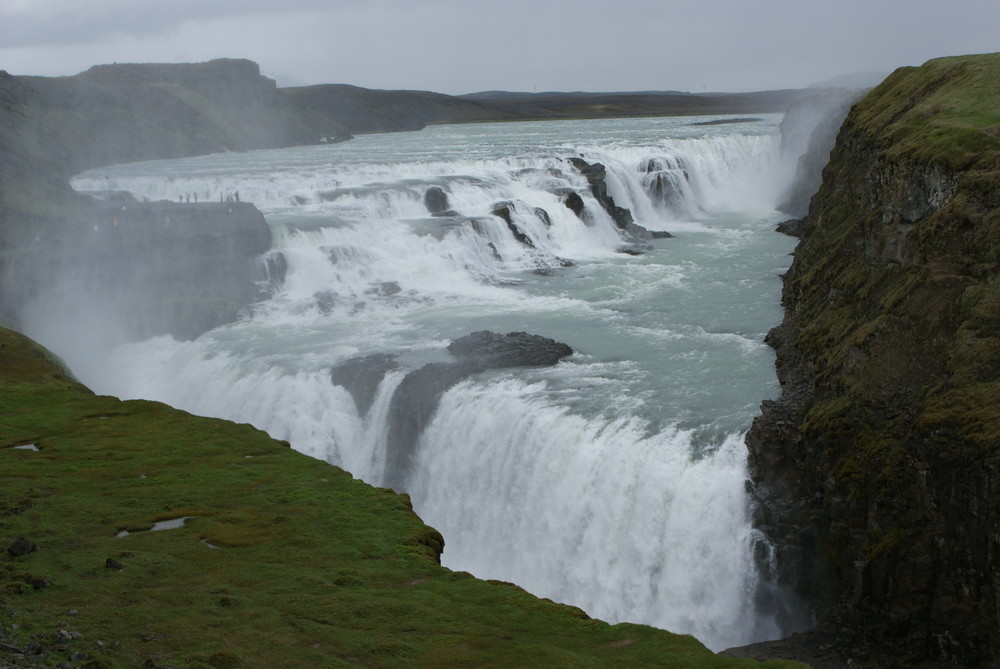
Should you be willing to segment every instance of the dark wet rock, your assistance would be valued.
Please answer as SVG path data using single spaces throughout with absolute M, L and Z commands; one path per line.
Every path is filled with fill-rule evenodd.
M 607 212 L 619 228 L 625 230 L 630 226 L 635 225 L 633 217 L 629 210 L 618 206 L 608 192 L 606 181 L 606 167 L 600 163 L 589 164 L 581 158 L 572 157 L 569 161 L 588 181 L 592 193 L 597 201 Z
M 360 415 L 365 415 L 370 410 L 379 386 L 388 372 L 399 367 L 397 360 L 395 355 L 378 353 L 362 357 L 348 359 L 331 369 L 331 378 L 334 384 L 344 387 L 352 395 Z
M 264 273 L 264 278 L 271 288 L 276 288 L 283 283 L 287 274 L 287 260 L 285 256 L 282 252 L 275 250 L 270 250 L 261 257 Z
M 380 282 L 372 284 L 370 288 L 365 291 L 365 294 L 387 297 L 399 294 L 402 290 L 402 289 L 399 283 L 394 281 L 390 281 L 386 282 Z
M 597 201 L 606 211 L 621 231 L 628 237 L 641 240 L 673 237 L 671 233 L 663 231 L 651 231 L 635 223 L 632 214 L 628 209 L 618 206 L 608 191 L 606 180 L 606 167 L 600 163 L 590 164 L 580 158 L 573 157 L 568 160 L 588 181 L 593 195 Z
M 758 662 L 766 662 L 772 660 L 792 660 L 807 664 L 814 669 L 883 669 L 880 665 L 867 663 L 856 657 L 845 656 L 836 647 L 834 634 L 816 630 L 796 634 L 783 639 L 761 642 L 739 647 L 730 648 L 717 653 L 721 657 L 753 659 Z
M 802 229 L 804 223 L 802 219 L 790 219 L 780 223 L 775 227 L 776 231 L 793 237 L 800 237 L 802 233 Z
M 390 431 L 386 456 L 385 485 L 402 492 L 405 488 L 417 440 L 436 410 L 444 392 L 461 381 L 483 371 L 500 368 L 553 365 L 573 352 L 571 347 L 546 337 L 516 331 L 505 335 L 480 330 L 455 340 L 447 348 L 457 361 L 430 363 L 408 374 L 400 384 L 393 397 L 390 412 Z
M 585 209 L 585 205 L 581 196 L 577 192 L 568 193 L 563 200 L 563 204 L 573 212 L 578 217 L 582 219 Z
M 513 206 L 510 202 L 505 202 L 494 205 L 491 214 L 504 220 L 508 228 L 516 240 L 523 245 L 529 248 L 535 248 L 535 244 L 531 239 L 513 220 L 512 214 Z
M 124 569 L 124 565 L 120 562 L 112 558 L 107 558 L 105 562 L 105 569 L 119 570 Z
M 541 267 L 532 271 L 533 274 L 541 276 L 552 276 L 557 272 L 559 268 L 566 268 L 575 266 L 575 262 L 564 258 L 557 257 L 554 259 L 558 262 L 558 267 Z
M 689 190 L 689 171 L 683 159 L 677 157 L 669 159 L 662 157 L 648 159 L 644 167 L 645 173 L 641 180 L 644 189 L 651 201 L 657 206 L 669 212 L 675 216 L 684 216 L 690 209 L 685 195 Z
M 546 366 L 555 364 L 564 357 L 572 355 L 573 351 L 569 346 L 548 338 L 523 332 L 513 332 L 503 335 L 487 331 L 478 331 L 453 341 L 448 347 L 449 352 L 462 359 L 487 368 L 496 368 L 526 366 Z
M 548 213 L 544 208 L 537 207 L 533 209 L 535 214 L 542 222 L 546 228 L 550 228 L 552 224 L 551 218 Z
M 109 330 L 122 332 L 126 340 L 138 340 L 167 333 L 181 339 L 192 339 L 211 328 L 236 320 L 245 309 L 267 296 L 273 288 L 269 274 L 280 280 L 282 272 L 275 257 L 269 267 L 261 258 L 271 249 L 272 235 L 262 213 L 249 203 L 217 203 L 184 204 L 172 202 L 135 203 L 101 202 L 78 196 L 66 221 L 39 234 L 39 242 L 21 247 L 6 258 L 9 275 L 19 279 L 0 286 L 0 298 L 16 312 L 38 300 L 66 310 L 83 303 L 105 315 Z
M 433 215 L 440 214 L 449 210 L 449 201 L 447 195 L 443 189 L 438 186 L 431 186 L 424 192 L 423 201 L 429 213 Z
M 9 555 L 13 557 L 20 557 L 37 551 L 37 545 L 22 537 L 19 537 L 9 545 L 7 550 Z
M 628 246 L 619 246 L 615 251 L 615 253 L 620 253 L 629 256 L 640 256 L 652 248 L 649 244 L 632 244 Z
M 969 79 L 969 72 L 994 72 L 996 55 L 937 60 L 919 68 L 903 68 L 851 109 L 841 126 L 818 192 L 812 196 L 792 264 L 784 278 L 782 324 L 769 335 L 782 392 L 779 400 L 765 403 L 746 436 L 755 525 L 770 546 L 761 582 L 775 593 L 792 592 L 807 604 L 818 625 L 833 632 L 838 652 L 880 667 L 939 667 L 1000 668 L 1000 459 L 997 447 L 1000 428 L 996 386 L 1000 364 L 1000 293 L 997 281 L 1000 154 L 980 148 L 997 144 L 986 125 L 947 130 L 935 101 L 961 99 L 966 111 L 997 103 L 989 85 Z

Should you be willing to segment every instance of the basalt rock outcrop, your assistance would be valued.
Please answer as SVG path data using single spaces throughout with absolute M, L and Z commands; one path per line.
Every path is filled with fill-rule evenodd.
M 267 293 L 269 284 L 282 280 L 280 258 L 269 264 L 265 255 L 272 246 L 271 232 L 260 211 L 248 203 L 210 203 L 138 202 L 125 195 L 101 202 L 80 196 L 64 219 L 53 220 L 36 232 L 35 238 L 7 253 L 0 282 L 0 300 L 10 308 L 14 325 L 30 327 L 34 318 L 72 319 L 71 310 L 77 309 L 104 318 L 108 334 L 127 342 L 165 333 L 186 340 L 233 319 Z M 52 313 L 52 309 L 67 309 L 67 314 Z
M 579 171 L 587 180 L 594 197 L 628 239 L 638 241 L 672 237 L 671 233 L 663 231 L 651 231 L 642 226 L 635 223 L 632 214 L 628 209 L 618 206 L 608 191 L 606 180 L 606 167 L 600 163 L 588 163 L 581 158 L 569 158 L 571 165 Z M 574 204 L 567 200 L 567 206 L 576 211 Z
M 767 339 L 775 348 L 782 396 L 765 404 L 748 437 L 756 525 L 770 538 L 776 552 L 761 562 L 774 570 L 771 585 L 761 591 L 761 605 L 788 605 L 791 590 L 807 605 L 820 628 L 834 634 L 840 654 L 876 667 L 931 666 L 1000 667 L 1000 133 L 1000 54 L 932 60 L 920 68 L 901 68 L 854 106 L 842 125 L 820 188 L 800 226 L 800 242 L 784 284 L 785 318 Z M 784 611 L 791 627 L 811 624 L 793 605 Z
M 434 413 L 444 392 L 463 380 L 486 370 L 516 367 L 551 366 L 573 353 L 572 347 L 543 336 L 520 332 L 501 334 L 485 331 L 478 331 L 452 341 L 447 350 L 454 359 L 450 361 L 429 363 L 410 373 L 402 380 L 392 399 L 390 426 L 385 468 L 385 485 L 400 491 L 405 490 L 406 480 L 419 436 Z

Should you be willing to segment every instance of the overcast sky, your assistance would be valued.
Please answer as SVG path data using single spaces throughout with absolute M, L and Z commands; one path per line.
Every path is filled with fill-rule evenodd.
M 72 75 L 96 64 L 119 62 L 194 62 L 223 57 L 250 58 L 281 85 L 347 83 L 370 88 L 429 90 L 453 94 L 487 90 L 627 91 L 632 90 L 743 91 L 798 87 L 855 72 L 888 72 L 900 65 L 916 65 L 938 56 L 1000 51 L 1000 0 L 506 0 L 0 0 L 0 68 L 15 74 Z

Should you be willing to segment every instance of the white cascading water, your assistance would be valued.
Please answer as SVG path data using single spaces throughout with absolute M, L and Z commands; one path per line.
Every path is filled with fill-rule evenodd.
M 146 199 L 215 201 L 235 193 L 264 211 L 288 270 L 278 291 L 243 320 L 183 343 L 166 336 L 118 347 L 86 382 L 100 392 L 160 400 L 193 412 L 253 423 L 309 455 L 335 463 L 374 485 L 383 485 L 394 394 L 408 372 L 447 358 L 446 344 L 474 330 L 527 331 L 568 343 L 576 353 L 554 367 L 498 370 L 477 374 L 446 390 L 419 439 L 405 485 L 423 519 L 446 536 L 445 566 L 520 584 L 533 593 L 576 605 L 602 620 L 646 623 L 696 636 L 714 650 L 776 636 L 780 631 L 753 607 L 755 572 L 742 436 L 760 402 L 778 391 L 763 334 L 779 320 L 778 293 L 791 242 L 771 231 L 778 216 L 771 210 L 782 186 L 775 130 L 779 116 L 754 123 L 694 127 L 688 118 L 432 127 L 418 133 L 361 137 L 344 144 L 154 162 L 92 170 L 73 180 L 80 191 L 125 190 Z M 678 236 L 649 243 L 625 239 L 568 158 L 604 164 L 609 194 L 643 226 Z M 331 368 L 372 353 L 393 356 L 393 364 L 366 402 L 331 380 Z M 430 216 L 423 197 L 434 186 L 446 193 L 449 215 Z M 569 193 L 578 193 L 586 208 L 579 217 L 563 203 Z M 29 333 L 48 344 L 52 337 L 42 326 Z M 511 224 L 493 213 L 506 202 Z M 616 252 L 622 246 L 645 251 L 637 257 Z

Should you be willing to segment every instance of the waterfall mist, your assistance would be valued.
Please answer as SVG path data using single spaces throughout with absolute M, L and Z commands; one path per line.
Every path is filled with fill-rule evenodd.
M 392 485 L 411 494 L 418 514 L 445 535 L 444 565 L 483 577 L 512 581 L 541 596 L 573 604 L 606 620 L 640 622 L 694 634 L 714 650 L 783 633 L 754 603 L 759 537 L 750 524 L 743 435 L 761 401 L 778 392 L 764 333 L 781 319 L 777 293 L 793 242 L 773 231 L 790 167 L 777 133 L 778 115 L 756 122 L 700 126 L 685 118 L 441 126 L 403 135 L 368 135 L 346 143 L 115 166 L 77 175 L 73 187 L 84 192 L 128 191 L 137 203 L 168 201 L 179 207 L 217 207 L 218 219 L 201 221 L 205 231 L 232 215 L 218 197 L 237 192 L 266 215 L 268 239 L 239 249 L 239 272 L 257 293 L 225 300 L 243 314 L 228 324 L 205 322 L 185 330 L 118 328 L 116 310 L 163 310 L 163 300 L 133 300 L 123 307 L 61 291 L 38 293 L 21 314 L 28 332 L 66 358 L 80 379 L 101 393 L 161 400 L 185 410 L 255 424 L 304 453 L 338 465 L 374 485 Z M 548 366 L 463 366 L 448 343 L 480 330 L 537 334 L 570 345 L 574 354 Z M 152 246 L 162 267 L 175 267 L 193 285 L 221 284 L 232 266 L 209 276 L 190 268 L 210 266 L 200 248 L 211 235 L 187 247 Z M 607 194 L 639 227 L 624 228 L 572 160 L 604 166 Z M 401 437 L 397 412 L 429 410 Z M 410 406 L 399 400 L 402 393 L 434 401 Z M 220 296 L 184 293 L 200 305 Z M 197 191 L 199 204 L 177 201 Z

